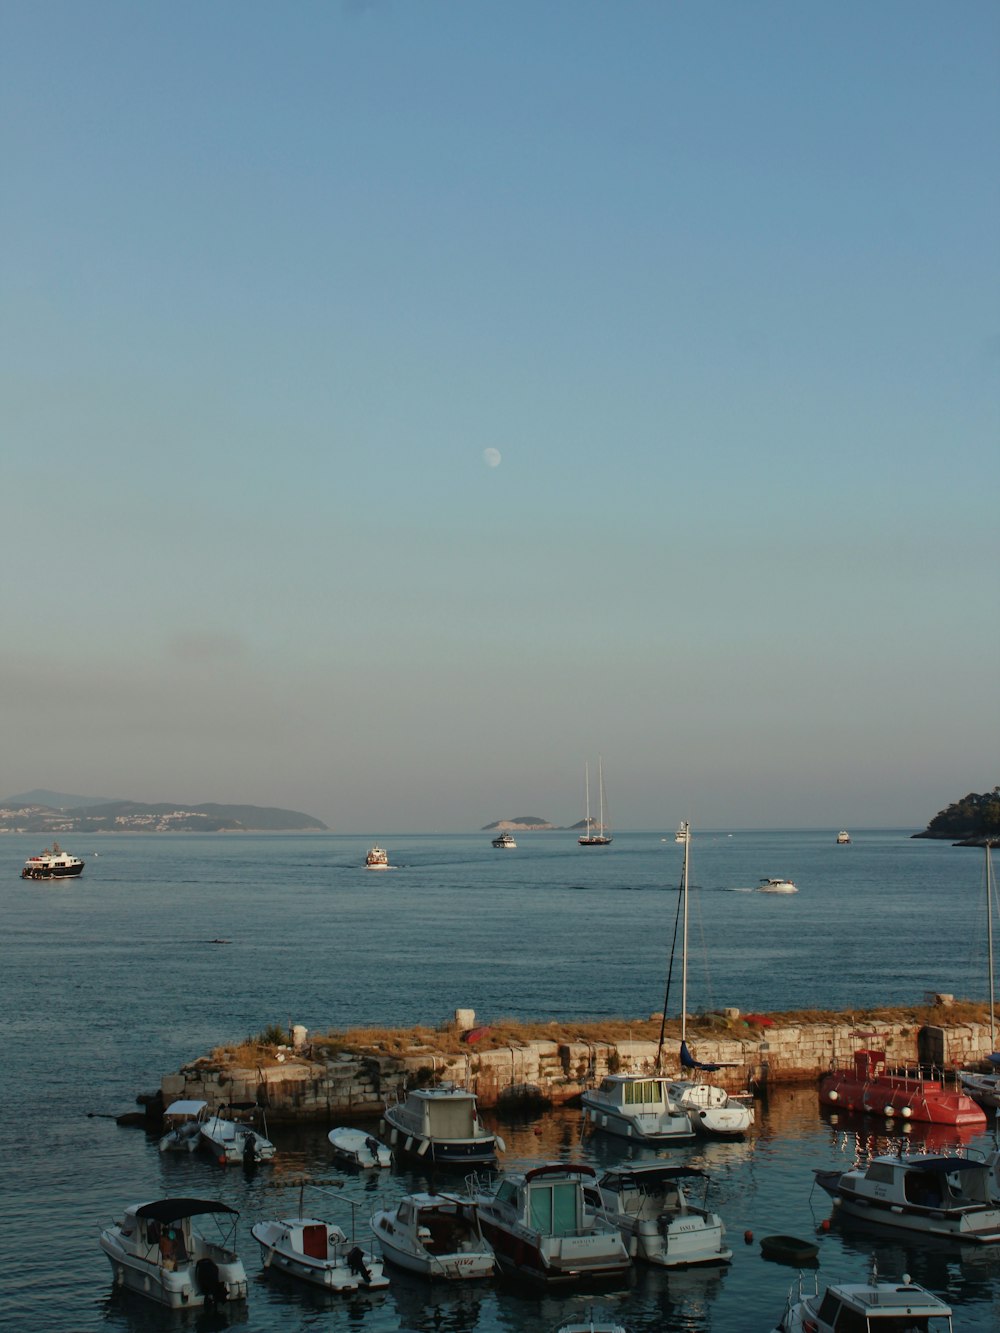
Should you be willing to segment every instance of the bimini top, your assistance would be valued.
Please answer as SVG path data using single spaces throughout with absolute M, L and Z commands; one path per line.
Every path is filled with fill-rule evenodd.
M 875 1161 L 890 1162 L 904 1166 L 908 1169 L 930 1172 L 943 1172 L 947 1174 L 973 1170 L 981 1172 L 987 1167 L 983 1161 L 966 1158 L 943 1156 L 918 1156 L 910 1158 L 900 1158 L 891 1156 L 872 1159 Z
M 699 1168 L 665 1166 L 654 1164 L 640 1165 L 624 1166 L 608 1170 L 602 1178 L 602 1184 L 623 1181 L 633 1181 L 638 1184 L 649 1182 L 656 1184 L 688 1178 L 707 1178 L 707 1173 Z
M 223 1213 L 238 1214 L 238 1210 L 221 1202 L 191 1198 L 169 1198 L 136 1206 L 135 1212 L 137 1216 L 168 1224 L 186 1217 L 210 1213 Z

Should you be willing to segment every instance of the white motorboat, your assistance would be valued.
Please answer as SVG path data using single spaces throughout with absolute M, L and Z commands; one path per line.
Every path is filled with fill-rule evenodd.
M 46 848 L 43 853 L 27 859 L 21 871 L 21 877 L 25 879 L 40 880 L 58 879 L 79 876 L 84 868 L 84 861 L 63 851 L 56 841 L 50 849 Z
M 613 841 L 605 815 L 605 792 L 602 761 L 599 756 L 599 817 L 596 823 L 591 819 L 590 810 L 589 777 L 589 765 L 585 765 L 585 794 L 586 810 L 585 833 L 578 838 L 578 844 L 588 847 L 609 845 Z
M 192 1152 L 199 1146 L 200 1129 L 208 1109 L 208 1103 L 202 1100 L 183 1099 L 172 1102 L 166 1109 L 163 1118 L 164 1132 L 159 1141 L 159 1151 Z
M 868 1164 L 842 1171 L 815 1171 L 816 1182 L 832 1196 L 840 1213 L 876 1224 L 955 1240 L 987 1244 L 1000 1244 L 1000 1209 L 991 1197 L 991 1171 L 987 1162 L 951 1155 L 915 1154 L 907 1157 L 888 1154 L 873 1157 Z
M 820 1293 L 818 1274 L 815 1279 L 815 1293 L 810 1296 L 804 1295 L 801 1272 L 797 1287 L 790 1288 L 784 1313 L 772 1333 L 835 1333 L 839 1330 L 854 1330 L 865 1333 L 951 1333 L 953 1329 L 951 1308 L 904 1273 L 899 1282 L 882 1282 L 874 1270 L 870 1282 L 830 1284 Z
M 847 830 L 841 830 L 838 834 L 836 839 L 837 845 L 847 845 L 851 843 L 851 836 Z
M 512 849 L 516 849 L 517 845 L 513 835 L 507 831 L 503 831 L 494 838 L 491 845 L 495 848 Z
M 675 1104 L 669 1093 L 671 1078 L 661 1074 L 610 1074 L 604 1077 L 597 1088 L 584 1090 L 581 1097 L 584 1114 L 595 1128 L 635 1141 L 658 1144 L 691 1142 L 694 1137 L 694 1131 L 687 1112 Z
M 668 1167 L 658 1163 L 622 1166 L 605 1172 L 598 1183 L 606 1217 L 618 1227 L 631 1257 L 665 1267 L 680 1267 L 732 1261 L 732 1251 L 724 1245 L 725 1228 L 719 1215 L 707 1209 L 708 1176 L 702 1171 L 691 1168 Z M 704 1185 L 702 1206 L 690 1203 L 685 1182 L 697 1182 Z
M 254 1125 L 259 1115 L 263 1124 L 263 1111 L 253 1104 L 234 1104 L 219 1107 L 218 1113 L 207 1117 L 200 1123 L 199 1134 L 200 1146 L 220 1165 L 241 1164 L 248 1166 L 271 1161 L 275 1155 L 275 1145 Z
M 758 891 L 763 893 L 782 894 L 792 894 L 798 892 L 797 886 L 789 879 L 764 877 L 759 881 Z
M 508 1275 L 549 1287 L 621 1279 L 631 1263 L 618 1227 L 605 1217 L 593 1167 L 584 1164 L 559 1162 L 540 1165 L 521 1173 L 508 1173 L 499 1179 L 494 1191 L 475 1195 L 482 1231 L 492 1247 L 499 1267 Z
M 404 1197 L 393 1207 L 375 1212 L 372 1217 L 372 1230 L 385 1258 L 400 1267 L 433 1279 L 458 1280 L 488 1277 L 494 1270 L 494 1253 L 481 1232 L 476 1204 L 455 1195 L 416 1193 Z
M 388 851 L 376 843 L 368 852 L 366 856 L 366 868 L 370 870 L 384 870 L 389 869 Z
M 330 1130 L 327 1136 L 336 1156 L 342 1160 L 358 1168 L 379 1168 L 390 1167 L 392 1163 L 392 1151 L 372 1135 L 359 1128 L 341 1126 Z
M 392 1148 L 423 1158 L 440 1166 L 488 1166 L 496 1161 L 497 1152 L 506 1149 L 502 1139 L 487 1129 L 479 1118 L 475 1094 L 447 1083 L 435 1087 L 415 1089 L 408 1092 L 404 1101 L 387 1101 L 382 1126 Z
M 237 1212 L 224 1203 L 190 1198 L 167 1199 L 128 1206 L 121 1221 L 101 1231 L 100 1244 L 111 1263 L 116 1285 L 124 1287 L 172 1309 L 192 1308 L 246 1299 L 247 1293 L 246 1270 L 233 1249 Z M 192 1218 L 215 1214 L 220 1221 L 220 1239 L 213 1242 L 192 1225 Z
M 328 1291 L 340 1293 L 384 1288 L 389 1285 L 380 1260 L 347 1237 L 341 1227 L 313 1217 L 299 1216 L 283 1219 L 260 1221 L 252 1226 L 251 1233 L 260 1246 L 262 1261 L 266 1270 L 274 1269 Z

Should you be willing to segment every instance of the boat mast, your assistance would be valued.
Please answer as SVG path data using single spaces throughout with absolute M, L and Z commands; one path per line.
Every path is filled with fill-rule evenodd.
M 985 863 L 989 976 L 990 1050 L 996 1052 L 995 1027 L 995 1002 L 993 936 L 993 917 L 995 890 L 993 883 L 991 855 L 991 843 L 988 838 L 985 843 Z
M 599 827 L 599 835 L 604 836 L 604 792 L 603 779 L 602 756 L 599 755 L 599 810 L 600 814 Z
M 589 837 L 592 832 L 591 828 L 590 809 L 589 786 L 589 760 L 585 764 L 585 792 L 586 816 L 585 835 Z
M 682 934 L 682 981 L 681 1040 L 683 1044 L 686 1040 L 687 984 L 688 950 L 688 903 L 689 869 L 690 825 L 688 821 L 683 821 L 678 832 L 683 835 L 684 852 L 682 886 L 683 921 Z

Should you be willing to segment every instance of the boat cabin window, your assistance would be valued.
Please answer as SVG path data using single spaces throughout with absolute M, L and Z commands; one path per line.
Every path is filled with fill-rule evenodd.
M 577 1216 L 578 1189 L 575 1182 L 555 1182 L 551 1184 L 533 1186 L 531 1192 L 531 1225 L 542 1233 L 558 1236 L 575 1234 L 578 1229 Z
M 504 1180 L 500 1184 L 496 1192 L 496 1197 L 498 1201 L 508 1204 L 515 1208 L 519 1208 L 518 1189 L 517 1185 L 513 1182 L 509 1180 Z
M 637 1082 L 631 1082 L 624 1084 L 624 1104 L 662 1104 L 662 1087 L 656 1080 L 644 1080 Z
M 940 1208 L 947 1195 L 947 1183 L 940 1174 L 929 1172 L 909 1172 L 905 1179 L 905 1198 L 909 1203 L 928 1208 Z
M 878 1162 L 874 1162 L 869 1165 L 866 1174 L 866 1179 L 873 1182 L 877 1183 L 892 1184 L 894 1177 L 894 1166 L 887 1164 Z

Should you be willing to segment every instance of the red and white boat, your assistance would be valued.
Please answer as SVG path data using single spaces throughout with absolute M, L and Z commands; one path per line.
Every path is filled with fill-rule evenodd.
M 941 1078 L 924 1076 L 920 1070 L 887 1070 L 885 1050 L 862 1049 L 855 1052 L 852 1068 L 835 1069 L 822 1077 L 819 1088 L 820 1103 L 832 1108 L 942 1125 L 986 1127 L 986 1114 L 971 1098 L 960 1091 L 946 1087 Z

